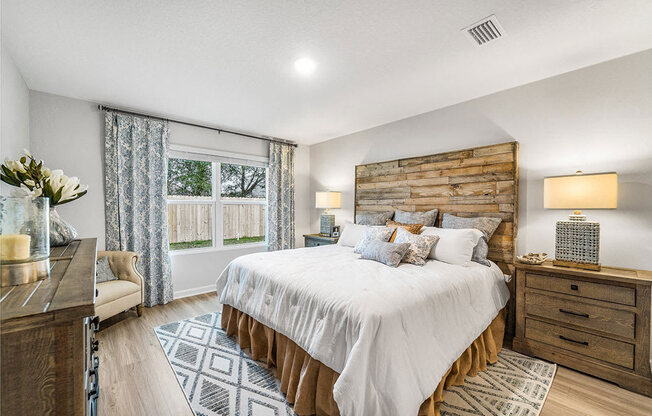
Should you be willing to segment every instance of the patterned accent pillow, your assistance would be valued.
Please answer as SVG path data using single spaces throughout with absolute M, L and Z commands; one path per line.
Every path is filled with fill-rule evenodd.
M 103 257 L 97 261 L 96 266 L 96 283 L 101 283 L 109 281 L 118 280 L 111 269 L 109 264 L 108 257 Z
M 403 261 L 417 265 L 424 265 L 434 245 L 438 242 L 440 237 L 436 235 L 416 235 L 403 228 L 398 228 L 396 231 L 396 238 L 393 244 L 400 244 L 407 243 L 409 247 L 403 259 Z
M 461 217 L 446 213 L 444 213 L 442 224 L 442 228 L 455 229 L 465 229 L 472 228 L 480 230 L 485 235 L 478 242 L 473 251 L 472 261 L 482 264 L 486 266 L 490 266 L 490 262 L 487 260 L 488 250 L 488 242 L 499 225 L 502 220 L 500 218 L 486 217 L 473 217 L 469 218 Z
M 359 240 L 354 249 L 354 253 L 360 254 L 362 250 L 369 242 L 379 240 L 377 241 L 387 242 L 393 233 L 394 230 L 386 227 L 373 227 L 367 226 L 365 230 L 361 239 Z
M 365 212 L 356 214 L 355 219 L 356 224 L 363 225 L 380 225 L 384 226 L 387 220 L 391 220 L 394 214 L 393 210 L 388 212 Z
M 402 244 L 398 244 L 380 241 L 381 240 L 373 240 L 364 246 L 360 254 L 362 259 L 368 259 L 377 261 L 392 267 L 397 267 L 405 255 L 409 248 L 410 244 L 406 243 Z
M 434 209 L 426 212 L 413 212 L 403 211 L 396 208 L 394 216 L 394 221 L 406 224 L 416 224 L 421 223 L 425 226 L 434 226 L 438 213 L 438 209 Z
M 407 229 L 406 230 L 413 234 L 419 234 L 423 226 L 421 223 L 417 224 L 406 224 L 389 220 L 388 219 L 386 226 L 394 231 L 392 235 L 389 240 L 389 242 L 394 242 L 396 235 L 396 230 L 399 228 Z

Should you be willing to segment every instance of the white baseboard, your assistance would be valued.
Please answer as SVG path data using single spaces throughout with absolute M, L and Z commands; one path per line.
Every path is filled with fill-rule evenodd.
M 177 291 L 174 291 L 173 296 L 174 299 L 178 299 L 187 297 L 201 294 L 215 291 L 216 289 L 215 284 L 194 288 L 181 290 Z

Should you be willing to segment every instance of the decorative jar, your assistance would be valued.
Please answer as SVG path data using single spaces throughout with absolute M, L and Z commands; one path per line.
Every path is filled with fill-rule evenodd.
M 49 277 L 50 264 L 49 259 L 50 246 L 49 233 L 49 199 L 42 197 L 10 197 L 0 196 L 0 253 L 1 287 L 10 286 L 32 282 Z

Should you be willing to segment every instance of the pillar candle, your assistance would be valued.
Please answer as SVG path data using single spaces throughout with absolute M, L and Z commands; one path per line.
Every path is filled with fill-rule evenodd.
M 9 234 L 0 236 L 0 260 L 5 261 L 14 261 L 25 260 L 30 257 L 30 242 L 31 238 L 29 235 L 21 234 Z

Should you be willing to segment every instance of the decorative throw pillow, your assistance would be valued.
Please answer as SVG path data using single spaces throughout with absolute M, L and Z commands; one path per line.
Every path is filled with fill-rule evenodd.
M 403 228 L 396 228 L 396 237 L 393 244 L 399 244 L 408 243 L 409 247 L 403 259 L 403 261 L 417 265 L 424 265 L 426 259 L 430 253 L 433 247 L 438 241 L 440 237 L 436 235 L 416 235 Z
M 472 259 L 473 261 L 490 267 L 490 263 L 487 259 L 488 251 L 488 242 L 496 230 L 502 220 L 501 218 L 485 217 L 470 217 L 472 218 L 459 217 L 451 214 L 445 213 L 443 217 L 442 227 L 451 229 L 472 228 L 480 230 L 485 235 L 478 243 L 474 249 Z
M 433 227 L 425 227 L 420 235 L 436 235 L 440 237 L 439 241 L 433 247 L 428 257 L 451 264 L 464 265 L 470 265 L 474 248 L 483 236 L 482 232 L 476 229 L 448 229 Z
M 417 224 L 406 224 L 389 220 L 388 220 L 386 224 L 387 227 L 392 229 L 393 233 L 388 242 L 394 242 L 396 235 L 396 230 L 399 228 L 407 229 L 406 230 L 413 234 L 419 234 L 423 226 L 421 223 Z
M 96 283 L 101 283 L 109 281 L 118 280 L 111 269 L 109 264 L 108 257 L 103 257 L 97 261 L 96 266 Z
M 434 209 L 426 212 L 415 212 L 403 211 L 397 208 L 394 215 L 394 221 L 406 224 L 416 224 L 420 223 L 426 226 L 434 226 L 438 213 L 438 209 Z
M 392 267 L 397 267 L 405 255 L 408 250 L 410 245 L 409 243 L 399 244 L 391 243 L 378 240 L 374 240 L 369 242 L 362 248 L 361 255 L 361 259 L 368 259 L 377 261 Z
M 393 210 L 388 212 L 365 212 L 356 214 L 355 220 L 356 224 L 363 225 L 380 225 L 384 226 L 387 220 L 391 219 L 394 214 Z
M 362 238 L 359 240 L 354 249 L 354 253 L 360 254 L 362 249 L 366 246 L 369 242 L 379 240 L 377 241 L 387 242 L 393 233 L 394 230 L 386 227 L 375 227 L 367 226 L 364 231 Z

